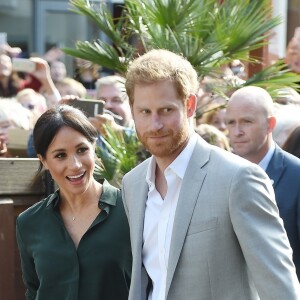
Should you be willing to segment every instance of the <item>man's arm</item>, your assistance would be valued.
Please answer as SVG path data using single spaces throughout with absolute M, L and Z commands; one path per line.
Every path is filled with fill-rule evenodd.
M 242 168 L 236 175 L 231 186 L 230 199 L 230 214 L 235 233 L 238 239 L 247 264 L 261 299 L 279 300 L 284 299 L 300 299 L 300 288 L 292 258 L 292 251 L 281 219 L 276 205 L 274 193 L 271 183 L 266 174 L 257 166 Z

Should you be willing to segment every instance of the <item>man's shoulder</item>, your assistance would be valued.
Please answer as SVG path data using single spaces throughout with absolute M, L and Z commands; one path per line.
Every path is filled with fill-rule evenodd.
M 272 158 L 274 160 L 277 162 L 281 160 L 282 160 L 284 164 L 288 167 L 295 168 L 300 170 L 300 159 L 297 157 L 282 149 L 278 146 L 276 146 L 274 154 Z
M 229 167 L 236 168 L 249 167 L 249 166 L 253 167 L 256 165 L 251 162 L 235 154 L 220 148 L 221 147 L 214 146 L 209 144 L 205 144 L 205 146 L 203 149 L 203 144 L 200 143 L 200 147 L 202 146 L 202 148 L 198 148 L 198 150 L 196 147 L 196 151 L 198 151 L 198 155 L 203 155 L 203 150 L 207 152 L 208 154 L 208 159 L 210 162 L 214 162 L 215 164 L 219 165 L 220 168 L 225 168 L 225 169 Z
M 127 173 L 124 175 L 123 179 L 132 178 L 141 176 L 145 173 L 146 176 L 147 169 L 151 158 L 148 158 L 142 162 L 135 167 Z M 145 175 L 144 178 L 145 180 Z

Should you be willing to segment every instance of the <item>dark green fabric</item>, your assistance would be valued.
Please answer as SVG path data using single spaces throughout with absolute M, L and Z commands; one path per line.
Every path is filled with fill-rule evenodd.
M 103 192 L 98 205 L 102 210 L 81 240 L 77 249 L 65 228 L 63 221 L 58 211 L 59 193 L 58 191 L 28 209 L 17 217 L 17 240 L 21 257 L 23 277 L 27 290 L 25 299 L 49 300 L 127 300 L 129 290 L 132 262 L 128 222 L 125 214 L 120 192 L 105 181 L 103 185 Z

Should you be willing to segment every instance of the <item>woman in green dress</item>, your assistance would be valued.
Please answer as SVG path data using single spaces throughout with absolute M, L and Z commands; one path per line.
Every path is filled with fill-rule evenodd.
M 105 181 L 101 182 L 96 181 L 93 176 L 95 165 L 95 145 L 98 133 L 81 111 L 68 105 L 62 105 L 45 112 L 38 120 L 33 131 L 34 145 L 41 163 L 39 173 L 43 168 L 48 170 L 58 187 L 57 191 L 34 205 L 18 216 L 17 221 L 17 238 L 21 259 L 23 278 L 26 288 L 26 299 L 45 300 L 101 300 L 127 300 L 129 291 L 132 259 L 130 246 L 129 229 L 121 197 L 120 191 Z

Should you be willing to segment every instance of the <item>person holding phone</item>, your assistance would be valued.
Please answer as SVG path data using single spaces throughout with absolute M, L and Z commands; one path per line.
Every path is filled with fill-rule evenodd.
M 11 132 L 14 130 L 21 130 L 28 133 L 31 128 L 32 130 L 32 114 L 29 110 L 25 108 L 19 103 L 15 99 L 7 98 L 2 98 L 0 101 L 0 158 L 9 157 L 14 157 L 14 152 L 12 148 L 13 140 L 12 142 Z
M 15 58 L 13 63 L 11 57 L 5 54 L 0 54 L 0 97 L 14 97 L 17 93 L 23 89 L 27 88 L 31 88 L 36 91 L 43 93 L 47 100 L 47 105 L 50 107 L 57 104 L 60 101 L 61 97 L 51 78 L 49 65 L 45 60 L 37 57 L 33 57 L 29 59 L 22 59 L 22 60 Z M 21 71 L 25 72 L 25 77 L 23 78 L 20 77 L 18 72 Z M 17 64 L 18 68 L 14 68 Z M 30 72 L 28 67 L 30 66 Z M 21 65 L 20 61 L 23 63 Z M 24 68 L 22 70 L 21 66 Z
M 68 300 L 97 300 L 101 299 L 110 300 L 127 300 L 131 278 L 131 265 L 132 261 L 128 223 L 125 213 L 119 189 L 111 186 L 106 180 L 99 182 L 94 179 L 93 174 L 95 167 L 95 144 L 97 137 L 97 132 L 82 112 L 78 109 L 68 105 L 60 105 L 47 111 L 38 119 L 33 132 L 35 148 L 40 160 L 39 172 L 43 169 L 49 170 L 50 174 L 58 186 L 58 190 L 19 215 L 16 221 L 17 240 L 21 259 L 23 278 L 26 288 L 26 299 L 45 300 L 61 299 Z

